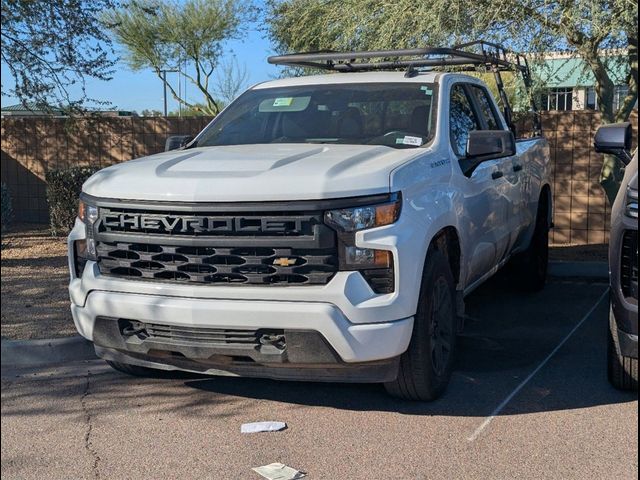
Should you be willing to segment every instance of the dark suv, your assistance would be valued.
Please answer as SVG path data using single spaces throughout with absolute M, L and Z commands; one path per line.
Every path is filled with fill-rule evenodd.
M 610 382 L 618 389 L 638 390 L 638 151 L 631 155 L 632 128 L 628 122 L 600 127 L 595 138 L 595 151 L 614 155 L 626 164 L 624 177 L 612 209 L 611 218 L 611 228 L 609 244 L 610 300 L 608 358 L 608 373 Z

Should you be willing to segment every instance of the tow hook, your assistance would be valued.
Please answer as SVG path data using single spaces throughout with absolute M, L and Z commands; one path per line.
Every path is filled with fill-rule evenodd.
M 260 336 L 259 341 L 261 345 L 268 346 L 272 346 L 280 350 L 284 350 L 286 343 L 284 334 L 265 333 Z
M 125 337 L 129 337 L 140 334 L 144 337 L 148 337 L 146 330 L 146 326 L 144 323 L 136 322 L 127 322 L 127 324 L 121 326 L 121 334 Z

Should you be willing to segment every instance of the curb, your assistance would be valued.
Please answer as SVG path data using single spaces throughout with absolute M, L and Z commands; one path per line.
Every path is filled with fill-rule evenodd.
M 77 335 L 72 337 L 56 339 L 28 340 L 1 340 L 1 367 L 17 367 L 64 363 L 76 361 L 97 359 L 93 345 L 81 336 Z
M 601 279 L 608 282 L 609 278 L 609 265 L 605 262 L 576 262 L 557 261 L 553 262 L 549 262 L 549 275 L 553 277 L 583 278 L 594 279 Z

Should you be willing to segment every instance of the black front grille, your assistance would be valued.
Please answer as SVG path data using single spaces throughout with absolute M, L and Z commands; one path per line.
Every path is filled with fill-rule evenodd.
M 99 242 L 97 246 L 100 272 L 105 275 L 180 282 L 194 282 L 212 284 L 267 285 L 319 285 L 326 284 L 338 269 L 337 253 L 333 249 L 313 250 L 302 250 L 287 248 L 244 247 L 240 248 L 191 247 L 121 242 L 113 243 Z
M 620 272 L 621 288 L 624 296 L 638 300 L 638 234 L 637 230 L 626 230 L 623 235 Z
M 336 233 L 323 223 L 322 210 L 294 209 L 261 210 L 240 205 L 223 211 L 219 205 L 190 206 L 188 211 L 184 206 L 151 207 L 139 205 L 99 206 L 99 216 L 94 228 L 97 247 L 98 264 L 101 274 L 136 279 L 172 282 L 187 282 L 217 285 L 325 285 L 339 269 Z

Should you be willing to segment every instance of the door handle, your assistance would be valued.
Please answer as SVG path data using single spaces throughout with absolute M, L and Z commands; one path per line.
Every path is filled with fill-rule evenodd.
M 492 176 L 492 179 L 498 179 L 504 176 L 503 172 L 501 171 L 494 171 L 491 176 Z
M 516 172 L 518 172 L 522 170 L 523 168 L 524 167 L 520 164 L 515 164 L 513 167 L 513 171 Z

